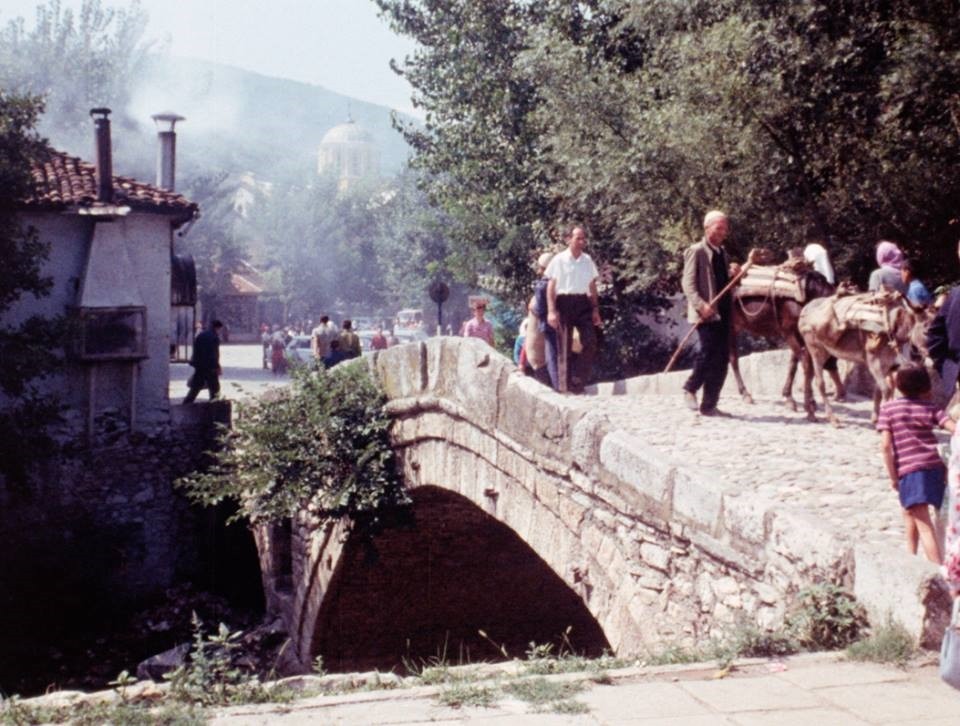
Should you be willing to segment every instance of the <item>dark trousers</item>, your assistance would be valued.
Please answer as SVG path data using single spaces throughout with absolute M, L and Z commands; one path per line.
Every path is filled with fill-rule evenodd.
M 557 295 L 557 305 L 560 327 L 558 331 L 548 331 L 546 342 L 547 366 L 553 387 L 557 390 L 569 390 L 579 393 L 590 380 L 597 349 L 597 340 L 592 318 L 593 309 L 588 295 Z M 577 329 L 582 347 L 582 352 L 578 354 L 571 354 L 573 328 Z M 559 357 L 564 352 L 567 356 L 567 381 L 560 381 L 560 362 Z
M 216 398 L 220 390 L 219 377 L 216 369 L 209 370 L 205 369 L 196 369 L 188 381 L 188 392 L 182 403 L 190 403 L 194 401 L 199 393 L 204 387 L 208 388 L 211 400 Z
M 556 330 L 547 324 L 544 332 L 545 346 L 546 368 L 548 381 L 546 382 L 555 390 L 559 390 L 558 354 L 557 335 Z
M 694 394 L 702 387 L 703 393 L 700 405 L 700 411 L 715 409 L 728 371 L 729 353 L 729 323 L 724 321 L 701 324 L 698 329 L 699 341 L 699 352 L 692 373 L 684 385 L 684 390 Z

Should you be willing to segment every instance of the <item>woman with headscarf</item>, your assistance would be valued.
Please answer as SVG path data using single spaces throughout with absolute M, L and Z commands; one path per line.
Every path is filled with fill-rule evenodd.
M 904 296 L 907 292 L 907 288 L 901 277 L 901 268 L 903 264 L 904 257 L 902 252 L 894 242 L 884 240 L 878 243 L 876 250 L 876 259 L 879 267 L 871 273 L 868 284 L 868 290 L 874 292 L 882 289 L 899 292 Z
M 827 251 L 820 243 L 809 243 L 804 249 L 803 254 L 804 259 L 813 265 L 815 271 L 823 275 L 832 286 L 836 284 L 834 271 Z

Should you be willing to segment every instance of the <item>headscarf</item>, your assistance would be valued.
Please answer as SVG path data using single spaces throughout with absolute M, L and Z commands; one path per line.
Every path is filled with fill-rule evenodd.
M 880 267 L 887 267 L 900 270 L 903 262 L 903 253 L 895 243 L 883 240 L 879 242 L 876 249 L 876 258 L 877 262 Z
M 830 284 L 835 284 L 835 275 L 826 249 L 821 245 L 817 243 L 811 243 L 806 246 L 803 253 L 804 259 L 811 263 L 816 271 L 823 275 Z

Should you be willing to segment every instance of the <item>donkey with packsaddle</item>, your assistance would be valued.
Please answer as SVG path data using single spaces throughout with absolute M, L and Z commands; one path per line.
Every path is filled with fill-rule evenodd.
M 836 400 L 844 400 L 845 390 L 835 366 L 828 363 L 833 357 L 865 364 L 876 384 L 874 414 L 875 420 L 880 401 L 893 395 L 886 377 L 895 366 L 909 361 L 909 346 L 923 352 L 924 334 L 931 316 L 913 307 L 897 292 L 850 294 L 845 290 L 839 291 L 821 275 L 799 260 L 778 266 L 752 266 L 735 291 L 733 310 L 730 362 L 742 397 L 753 402 L 740 374 L 736 346 L 736 333 L 746 331 L 761 337 L 785 340 L 793 353 L 782 395 L 789 405 L 796 410 L 792 392 L 798 361 L 804 368 L 803 392 L 805 410 L 809 420 L 815 420 L 814 378 L 828 418 L 835 426 L 839 423 L 827 398 L 823 378 L 823 370 L 830 372 L 836 391 Z

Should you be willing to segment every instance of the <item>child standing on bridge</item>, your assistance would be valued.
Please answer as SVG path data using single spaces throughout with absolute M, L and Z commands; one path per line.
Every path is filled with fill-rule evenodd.
M 937 408 L 930 400 L 931 382 L 926 369 L 920 366 L 907 366 L 896 371 L 896 386 L 902 397 L 884 403 L 880 408 L 877 429 L 881 434 L 881 452 L 893 489 L 898 491 L 905 523 L 907 550 L 916 555 L 919 541 L 928 560 L 938 564 L 942 562 L 936 529 L 930 515 L 929 506 L 941 508 L 945 489 L 945 467 L 939 455 L 934 431 L 938 426 L 953 432 L 956 425 L 945 412 Z

